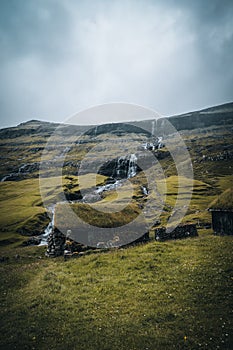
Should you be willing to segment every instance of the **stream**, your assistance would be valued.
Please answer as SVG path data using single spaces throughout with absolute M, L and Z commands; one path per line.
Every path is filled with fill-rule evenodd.
M 86 203 L 95 202 L 99 200 L 101 200 L 100 194 L 104 192 L 105 191 L 109 191 L 114 190 L 118 187 L 121 186 L 124 180 L 123 179 L 121 180 L 116 180 L 112 183 L 107 184 L 102 186 L 97 186 L 93 193 L 90 193 L 86 195 L 80 200 L 74 201 L 70 201 L 70 203 Z M 128 161 L 128 165 L 126 171 L 126 175 L 127 174 L 126 178 L 131 178 L 135 176 L 137 172 L 137 158 L 135 154 L 130 154 L 130 156 L 126 156 L 125 158 L 121 157 L 118 158 L 116 173 L 118 173 L 118 169 L 122 168 L 122 161 L 126 160 Z M 55 208 L 56 204 L 52 204 L 48 209 L 52 216 L 51 222 L 49 223 L 44 232 L 41 236 L 40 234 L 41 241 L 39 245 L 41 246 L 43 245 L 47 245 L 47 241 L 49 236 L 52 232 L 54 228 L 55 214 Z M 148 192 L 146 188 L 142 188 L 142 192 L 147 196 Z

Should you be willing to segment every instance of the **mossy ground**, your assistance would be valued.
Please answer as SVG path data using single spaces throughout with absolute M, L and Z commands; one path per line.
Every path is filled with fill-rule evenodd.
M 13 252 L 20 255 L 19 260 L 14 257 L 12 250 L 6 249 L 5 253 L 10 257 L 9 261 L 1 264 L 2 285 L 1 324 L 2 349 L 94 349 L 138 350 L 145 349 L 159 350 L 176 349 L 232 349 L 232 289 L 233 285 L 232 254 L 233 242 L 232 237 L 217 237 L 207 230 L 202 230 L 197 238 L 160 243 L 154 241 L 146 244 L 124 249 L 102 252 L 93 252 L 85 256 L 64 262 L 63 258 L 45 259 L 43 247 L 18 248 Z
M 211 222 L 210 214 L 207 210 L 212 200 L 232 185 L 232 160 L 203 161 L 203 154 L 219 155 L 226 145 L 232 145 L 232 136 L 230 130 L 219 127 L 181 133 L 190 149 L 194 170 L 194 188 L 191 202 L 183 221 L 197 223 L 199 236 L 191 239 L 163 242 L 152 241 L 146 244 L 123 249 L 100 251 L 89 251 L 82 257 L 65 261 L 61 258 L 49 259 L 44 257 L 45 247 L 20 247 L 24 237 L 18 233 L 22 227 L 31 228 L 32 234 L 39 223 L 40 215 L 45 213 L 40 195 L 37 173 L 28 174 L 30 178 L 0 183 L 1 196 L 0 217 L 0 255 L 10 258 L 0 264 L 1 280 L 1 349 L 39 349 L 132 350 L 205 349 L 211 350 L 232 349 L 232 284 L 233 280 L 232 259 L 232 236 L 224 237 L 213 236 L 213 231 L 199 228 Z M 2 177 L 12 171 L 22 163 L 19 158 L 25 158 L 22 162 L 40 161 L 41 151 L 34 153 L 35 144 L 44 146 L 45 138 L 35 137 L 33 148 L 29 137 L 6 140 L 2 155 L 10 162 L 1 168 Z M 161 225 L 165 224 L 175 202 L 177 193 L 177 175 L 169 157 L 160 161 L 166 177 L 166 188 L 161 184 L 160 193 L 166 192 L 166 204 L 161 216 Z M 96 205 L 108 205 L 117 198 L 123 205 L 130 194 L 127 186 L 123 186 L 119 192 L 113 191 L 104 197 L 102 202 Z M 70 168 L 63 175 L 63 186 L 74 194 L 81 188 L 78 180 L 73 173 L 69 174 Z M 87 152 L 88 144 L 78 146 L 66 156 L 70 161 L 79 158 Z M 141 203 L 145 201 L 135 178 L 132 182 L 134 199 L 131 204 Z M 189 180 L 184 179 L 179 201 L 184 201 Z M 87 176 L 82 185 L 84 189 L 92 186 Z M 58 186 L 49 196 L 55 199 L 60 190 Z M 99 184 L 104 182 L 105 178 L 99 178 Z

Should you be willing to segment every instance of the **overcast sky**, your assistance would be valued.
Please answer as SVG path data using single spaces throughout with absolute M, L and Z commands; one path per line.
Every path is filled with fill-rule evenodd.
M 138 104 L 154 109 L 163 115 L 172 115 L 223 103 L 233 101 L 233 1 L 221 0 L 157 0 L 109 0 L 80 1 L 76 0 L 0 0 L 0 115 L 1 127 L 15 125 L 31 119 L 37 119 L 62 122 L 69 116 L 79 111 L 97 104 L 112 102 L 126 102 Z M 80 124 L 105 122 L 113 120 L 102 120 L 80 120 Z

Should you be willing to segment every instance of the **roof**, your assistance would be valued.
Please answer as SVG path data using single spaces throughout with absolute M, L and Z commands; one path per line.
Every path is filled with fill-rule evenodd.
M 209 208 L 212 211 L 216 210 L 229 211 L 233 211 L 233 188 L 230 188 L 225 191 L 216 199 L 212 202 Z

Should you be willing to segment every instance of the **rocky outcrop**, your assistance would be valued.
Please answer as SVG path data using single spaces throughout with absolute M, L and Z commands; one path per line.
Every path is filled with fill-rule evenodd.
M 102 175 L 117 179 L 129 178 L 135 176 L 140 170 L 140 169 L 137 164 L 137 158 L 135 154 L 131 154 L 123 157 L 120 157 L 107 161 L 100 167 L 99 172 Z

